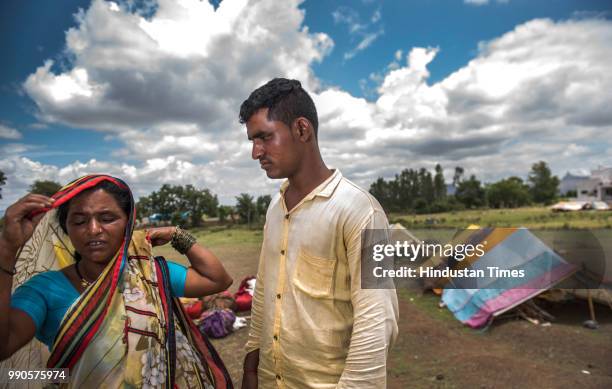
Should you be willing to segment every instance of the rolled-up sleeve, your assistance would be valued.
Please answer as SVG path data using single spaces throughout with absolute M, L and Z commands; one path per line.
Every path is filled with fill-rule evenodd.
M 346 232 L 347 255 L 351 281 L 351 298 L 354 320 L 348 355 L 343 373 L 336 388 L 357 388 L 361 389 L 386 387 L 386 368 L 388 353 L 397 336 L 398 306 L 396 293 L 395 289 L 361 289 L 361 234 L 363 229 L 388 229 L 388 223 L 383 210 L 373 209 L 369 215 Z

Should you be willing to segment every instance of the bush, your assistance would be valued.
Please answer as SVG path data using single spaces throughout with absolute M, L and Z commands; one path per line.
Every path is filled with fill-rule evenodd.
M 416 212 L 416 213 L 420 214 L 429 213 L 429 207 L 426 200 L 422 198 L 418 198 L 415 202 L 414 204 L 414 208 Z

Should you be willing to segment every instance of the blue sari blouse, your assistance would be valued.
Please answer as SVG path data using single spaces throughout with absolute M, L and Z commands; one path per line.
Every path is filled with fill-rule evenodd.
M 36 331 L 35 337 L 51 349 L 62 320 L 69 307 L 76 301 L 80 294 L 61 271 L 47 271 L 34 276 L 16 289 L 11 298 L 11 307 L 22 311 L 29 315 L 35 323 Z M 187 272 L 187 268 L 174 262 L 167 261 L 172 291 L 175 297 L 183 297 Z

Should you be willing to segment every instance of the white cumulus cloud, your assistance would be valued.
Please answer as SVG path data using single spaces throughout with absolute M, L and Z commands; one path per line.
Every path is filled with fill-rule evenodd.
M 600 18 L 560 21 L 537 19 L 520 25 L 493 40 L 481 43 L 474 59 L 436 83 L 430 82 L 428 66 L 445 47 L 414 47 L 408 50 L 397 50 L 388 66 L 370 76 L 378 85 L 374 99 L 365 100 L 339 88 L 322 87 L 312 69 L 334 47 L 330 36 L 313 32 L 302 24 L 304 16 L 298 1 L 258 1 L 224 0 L 216 11 L 206 0 L 160 0 L 157 10 L 147 17 L 128 11 L 125 5 L 94 0 L 88 9 L 78 14 L 77 25 L 66 33 L 66 50 L 73 58 L 72 68 L 60 71 L 47 61 L 26 79 L 24 89 L 37 105 L 40 123 L 59 123 L 107 133 L 124 145 L 106 160 L 75 161 L 64 166 L 51 166 L 23 156 L 29 146 L 18 144 L 23 152 L 3 153 L 0 168 L 8 176 L 0 210 L 23 193 L 34 179 L 53 179 L 63 183 L 85 173 L 106 172 L 124 177 L 141 196 L 165 183 L 192 184 L 210 189 L 228 204 L 240 192 L 272 193 L 279 183 L 267 179 L 250 156 L 250 147 L 243 127 L 237 121 L 239 105 L 253 89 L 275 76 L 298 78 L 311 93 L 320 115 L 319 138 L 326 161 L 365 188 L 379 176 L 391 177 L 402 169 L 443 164 L 449 176 L 457 164 L 486 181 L 513 175 L 525 176 L 533 162 L 546 159 L 556 173 L 611 164 L 612 100 L 612 22 Z
M 312 32 L 303 24 L 304 12 L 298 8 L 299 1 L 260 1 L 226 0 L 215 10 L 209 2 L 196 0 L 160 0 L 152 17 L 145 17 L 125 4 L 93 0 L 89 8 L 76 14 L 77 25 L 66 32 L 66 51 L 73 60 L 73 68 L 60 72 L 49 59 L 25 80 L 24 89 L 38 106 L 38 119 L 44 123 L 59 123 L 92 130 L 103 131 L 123 142 L 124 147 L 114 152 L 109 158 L 137 160 L 133 169 L 148 171 L 151 162 L 170 158 L 194 165 L 192 171 L 203 175 L 197 180 L 203 185 L 214 186 L 224 200 L 231 202 L 239 192 L 272 189 L 268 180 L 253 177 L 260 176 L 257 164 L 251 161 L 246 134 L 237 119 L 240 105 L 252 90 L 274 77 L 297 78 L 309 91 L 318 89 L 318 79 L 314 76 L 311 65 L 322 60 L 333 49 L 333 41 L 325 34 Z M 178 174 L 169 176 L 157 174 L 151 176 L 153 190 L 168 177 L 179 178 L 186 182 L 188 175 Z M 4 192 L 8 198 L 22 188 L 7 185 Z M 24 163 L 20 160 L 12 160 L 12 166 Z M 180 169 L 189 169 L 183 164 Z
M 0 139 L 8 139 L 12 140 L 21 139 L 22 137 L 21 133 L 17 130 L 11 127 L 4 125 L 0 124 Z

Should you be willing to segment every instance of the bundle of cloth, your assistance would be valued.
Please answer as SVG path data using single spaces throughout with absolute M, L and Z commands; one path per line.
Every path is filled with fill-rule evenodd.
M 253 276 L 248 276 L 243 279 L 236 294 L 234 296 L 236 303 L 238 312 L 245 311 L 249 311 L 251 308 L 254 291 L 255 290 L 256 278 Z
M 198 329 L 213 338 L 221 338 L 226 336 L 233 332 L 236 319 L 235 313 L 230 309 L 213 309 L 204 311 L 199 319 Z
M 212 338 L 222 338 L 247 325 L 246 317 L 237 316 L 235 312 L 241 312 L 250 310 L 255 286 L 255 276 L 248 276 L 242 280 L 238 291 L 233 296 L 229 291 L 224 291 L 210 296 L 206 296 L 200 299 L 196 298 L 182 298 L 181 300 L 185 308 L 187 313 L 194 321 L 201 332 Z

